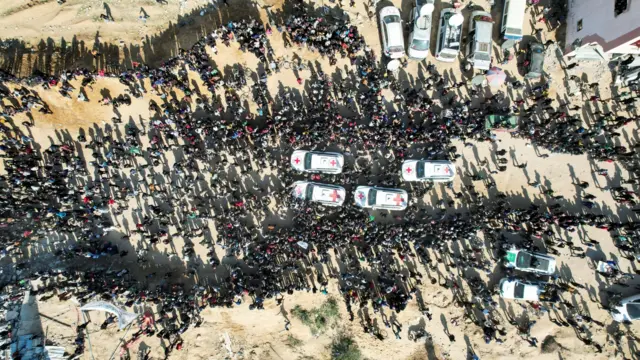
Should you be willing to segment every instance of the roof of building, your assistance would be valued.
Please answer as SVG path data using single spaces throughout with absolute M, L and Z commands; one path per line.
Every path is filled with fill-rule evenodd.
M 640 38 L 640 6 L 630 6 L 623 12 L 616 17 L 615 12 L 615 2 L 606 0 L 569 0 L 564 54 L 573 52 L 575 43 L 579 46 L 596 43 L 602 47 L 604 52 L 609 51 L 634 40 Z

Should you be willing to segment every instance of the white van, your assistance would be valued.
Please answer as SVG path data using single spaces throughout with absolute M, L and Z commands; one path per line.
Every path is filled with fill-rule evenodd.
M 524 19 L 526 8 L 526 0 L 506 0 L 504 5 L 502 22 L 501 33 L 504 39 L 520 41 L 523 36 L 523 31 L 522 33 Z
M 402 176 L 404 180 L 409 182 L 414 181 L 448 182 L 453 181 L 456 175 L 456 170 L 455 166 L 452 162 L 444 160 L 405 160 L 401 166 Z
M 468 61 L 473 64 L 473 68 L 481 70 L 489 70 L 491 63 L 491 52 L 493 20 L 490 13 L 483 11 L 474 11 L 471 15 L 468 30 L 468 34 L 466 54 Z

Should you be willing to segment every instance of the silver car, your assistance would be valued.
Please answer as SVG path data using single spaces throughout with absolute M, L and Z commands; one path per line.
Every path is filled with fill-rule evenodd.
M 412 10 L 411 15 L 412 26 L 409 38 L 408 56 L 413 59 L 421 60 L 426 58 L 429 54 L 432 19 L 432 14 L 434 10 L 434 6 L 435 0 L 416 0 L 415 6 Z
M 397 59 L 405 56 L 404 42 L 404 38 L 400 13 L 398 9 L 392 6 L 388 6 L 381 9 L 379 16 L 380 18 L 380 28 L 383 46 L 383 51 L 385 55 L 392 59 Z

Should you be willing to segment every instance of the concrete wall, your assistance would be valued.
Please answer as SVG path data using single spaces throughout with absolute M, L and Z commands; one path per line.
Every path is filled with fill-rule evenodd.
M 630 44 L 635 43 L 640 40 L 640 36 L 638 36 L 625 44 L 615 47 L 608 51 L 609 54 L 640 54 L 640 47 L 635 46 Z
M 640 0 L 631 0 L 627 11 L 616 17 L 614 15 L 614 0 L 568 0 L 569 13 L 567 19 L 567 25 L 565 53 L 571 52 L 571 44 L 577 39 L 582 39 L 584 44 L 595 42 L 599 43 L 607 53 L 611 53 L 611 50 L 628 43 L 640 36 Z M 582 29 L 578 31 L 578 21 L 582 19 Z

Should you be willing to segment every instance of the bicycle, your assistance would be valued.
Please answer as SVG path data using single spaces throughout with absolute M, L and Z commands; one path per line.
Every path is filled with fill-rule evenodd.
M 277 64 L 278 68 L 286 69 L 290 69 L 296 71 L 300 71 L 307 70 L 308 66 L 306 65 L 300 60 L 297 61 L 297 65 L 294 61 L 291 60 L 287 57 L 280 57 L 278 60 Z

